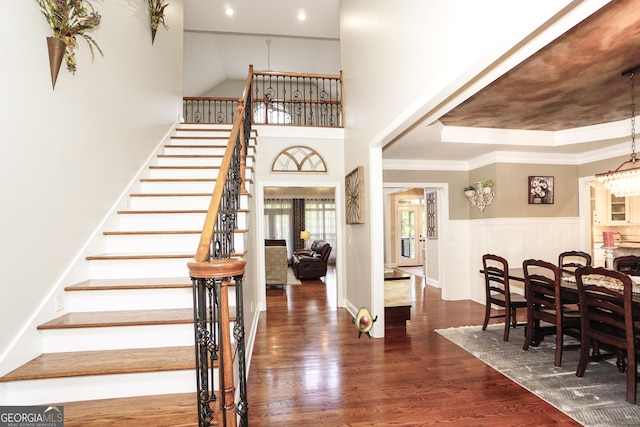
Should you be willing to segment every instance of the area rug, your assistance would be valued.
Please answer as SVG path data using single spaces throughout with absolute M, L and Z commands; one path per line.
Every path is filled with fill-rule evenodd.
M 291 267 L 290 266 L 287 270 L 287 285 L 301 285 L 301 281 L 295 277 L 294 273 Z
M 585 426 L 600 427 L 640 425 L 640 406 L 626 403 L 626 376 L 618 371 L 614 364 L 609 362 L 590 362 L 583 378 L 576 377 L 575 372 L 578 361 L 578 349 L 565 349 L 563 353 L 562 367 L 553 366 L 555 344 L 553 337 L 548 337 L 537 347 L 529 347 L 528 351 L 522 350 L 524 338 L 522 328 L 512 329 L 508 342 L 501 341 L 505 325 L 489 325 L 486 331 L 482 331 L 480 326 L 472 326 L 437 330 L 438 333 L 531 392 Z M 571 344 L 572 338 L 566 337 L 566 344 Z

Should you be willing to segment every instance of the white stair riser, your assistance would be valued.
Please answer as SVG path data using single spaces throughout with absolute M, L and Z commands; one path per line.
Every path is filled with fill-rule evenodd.
M 215 179 L 218 175 L 219 169 L 215 168 L 197 169 L 187 169 L 175 168 L 163 169 L 151 168 L 149 177 L 153 179 Z M 245 168 L 245 180 L 252 180 L 252 168 Z
M 157 160 L 157 165 L 160 166 L 221 166 L 222 157 L 164 157 L 160 156 Z
M 201 230 L 203 226 L 206 215 L 205 213 L 186 213 L 182 214 L 168 213 L 153 213 L 151 214 L 122 214 L 119 219 L 121 231 L 155 231 L 192 230 Z
M 112 235 L 107 236 L 107 242 L 106 247 L 107 253 L 148 254 L 161 252 L 168 253 L 190 253 L 195 252 L 200 241 L 200 233 L 192 234 L 160 234 Z M 240 231 L 234 234 L 234 248 L 236 252 L 244 252 L 245 248 L 244 237 Z
M 219 170 L 218 168 L 208 168 L 188 169 L 174 168 L 166 169 L 150 168 L 149 177 L 152 179 L 213 179 L 217 178 Z
M 201 230 L 204 224 L 206 213 L 195 213 L 177 214 L 166 213 L 132 214 L 120 215 L 120 231 L 164 231 L 187 230 Z M 247 229 L 247 217 L 246 212 L 239 212 L 237 216 L 237 229 Z
M 179 133 L 174 137 L 171 138 L 171 142 L 164 147 L 168 147 L 201 146 L 214 146 L 222 148 L 220 149 L 225 149 L 229 140 L 229 134 L 224 135 L 219 133 L 214 134 L 211 132 L 192 132 L 184 131 Z M 251 154 L 251 150 L 256 150 L 256 138 L 250 138 L 247 150 Z
M 184 181 L 182 182 L 178 181 L 174 182 L 170 181 L 158 181 L 154 182 L 142 182 L 140 186 L 140 192 L 144 194 L 164 194 L 168 193 L 172 194 L 179 193 L 193 194 L 194 193 L 201 193 L 212 194 L 215 186 L 215 181 Z
M 159 289 L 142 289 L 73 291 L 67 292 L 67 309 L 71 312 L 134 310 L 170 309 L 192 308 L 193 302 L 192 288 L 161 288 Z M 189 280 L 188 273 L 182 277 Z
M 89 272 L 92 279 L 144 278 L 181 277 L 189 277 L 187 264 L 193 258 L 179 258 L 175 259 L 152 259 L 130 260 L 93 260 L 89 261 Z
M 94 351 L 139 348 L 171 347 L 178 346 L 194 346 L 194 327 L 192 323 L 187 324 L 134 326 L 102 327 L 47 330 L 42 331 L 43 345 L 43 352 L 48 353 L 83 351 Z
M 165 196 L 161 195 L 141 196 L 137 196 L 130 196 L 128 210 L 135 211 L 163 211 L 202 210 L 207 210 L 211 201 L 211 196 Z M 240 195 L 240 205 L 241 209 L 247 209 L 249 201 L 247 195 Z
M 175 253 L 195 253 L 199 243 L 200 238 L 200 234 L 156 234 L 152 235 L 146 234 L 138 235 L 108 235 L 106 245 L 107 253 L 120 253 L 145 254 L 161 252 L 166 253 L 170 252 Z M 243 236 L 239 233 L 235 233 L 234 238 L 234 247 L 236 251 L 242 252 L 245 249 Z
M 129 209 L 137 211 L 144 210 L 179 210 L 207 210 L 212 196 L 209 195 L 205 196 L 129 196 Z
M 221 165 L 223 157 L 171 157 L 159 156 L 157 160 L 157 166 L 170 166 L 174 167 L 181 166 L 193 166 L 218 167 Z M 251 168 L 253 164 L 253 158 L 248 157 L 245 164 L 246 168 Z
M 32 405 L 76 401 L 97 400 L 102 399 L 175 393 L 190 393 L 195 391 L 196 385 L 196 378 L 195 369 L 191 370 L 173 371 L 164 371 L 145 373 L 88 376 L 24 381 L 18 381 L 7 383 L 0 383 L 0 397 L 5 396 L 3 405 Z
M 188 140 L 184 141 L 175 142 L 170 145 L 166 145 L 163 150 L 163 154 L 170 155 L 224 155 L 227 147 L 215 141 L 206 141 L 198 140 L 198 143 L 194 143 L 197 141 Z M 249 159 L 253 154 L 255 148 L 251 146 L 247 148 Z
M 186 253 L 195 252 L 200 238 L 199 234 L 140 234 L 136 235 L 108 235 L 106 239 L 106 253 L 152 253 L 160 251 L 165 252 Z

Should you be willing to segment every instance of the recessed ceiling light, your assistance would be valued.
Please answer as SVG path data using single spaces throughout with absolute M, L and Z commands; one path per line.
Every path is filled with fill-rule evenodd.
M 306 19 L 306 15 L 304 11 L 299 11 L 297 16 L 298 20 L 303 21 Z
M 231 16 L 234 15 L 234 11 L 231 7 L 227 7 L 225 10 L 225 12 L 227 16 Z

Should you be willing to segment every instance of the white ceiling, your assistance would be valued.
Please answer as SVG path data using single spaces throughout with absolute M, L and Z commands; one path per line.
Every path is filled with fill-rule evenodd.
M 201 95 L 226 80 L 245 80 L 250 63 L 258 70 L 291 71 L 337 75 L 340 71 L 339 30 L 339 0 L 229 0 L 225 1 L 203 0 L 184 0 L 185 56 L 185 96 Z M 561 157 L 565 160 L 572 155 L 577 164 L 586 157 L 596 159 L 598 153 L 607 153 L 601 157 L 609 157 L 617 150 L 621 156 L 628 152 L 630 125 L 622 120 L 609 125 L 605 131 L 589 127 L 569 129 L 558 132 L 505 130 L 493 129 L 483 137 L 484 130 L 419 122 L 383 150 L 383 158 L 388 161 L 404 159 L 438 161 L 471 161 L 490 156 L 523 156 L 533 152 L 541 158 Z M 619 0 L 613 4 L 631 8 L 635 0 Z M 512 141 L 516 139 L 522 142 L 517 145 L 495 143 L 495 141 Z M 225 9 L 228 5 L 235 10 L 234 16 L 226 16 Z M 306 21 L 299 21 L 296 16 L 302 10 L 306 15 Z M 488 101 L 480 93 L 475 96 L 476 100 Z M 513 132 L 524 132 L 513 139 Z M 568 62 L 570 55 L 562 58 L 562 62 Z M 602 27 L 596 33 L 602 38 Z M 197 46 L 190 51 L 188 45 Z M 584 138 L 585 133 L 593 136 Z M 611 23 L 610 16 L 606 22 Z
M 246 80 L 249 64 L 253 65 L 255 70 L 290 71 L 324 74 L 340 74 L 339 29 L 339 0 L 262 0 L 258 1 L 240 0 L 217 1 L 213 0 L 184 0 L 185 62 L 184 96 L 199 96 L 226 80 Z M 297 14 L 303 10 L 307 18 L 303 21 L 298 21 Z M 228 6 L 233 8 L 235 13 L 231 16 L 226 15 L 225 10 Z M 191 54 L 189 44 L 196 45 Z

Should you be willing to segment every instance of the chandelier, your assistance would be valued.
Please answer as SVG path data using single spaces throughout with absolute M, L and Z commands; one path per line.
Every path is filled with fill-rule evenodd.
M 640 168 L 635 165 L 638 160 L 636 156 L 635 149 L 635 87 L 634 80 L 635 74 L 640 70 L 640 66 L 621 74 L 624 76 L 629 76 L 631 88 L 631 145 L 632 151 L 630 160 L 623 163 L 614 171 L 610 171 L 606 173 L 596 174 L 597 180 L 603 183 L 605 187 L 614 195 L 618 197 L 633 196 L 640 195 Z M 624 166 L 628 167 L 629 165 L 634 166 L 627 169 L 623 169 Z

